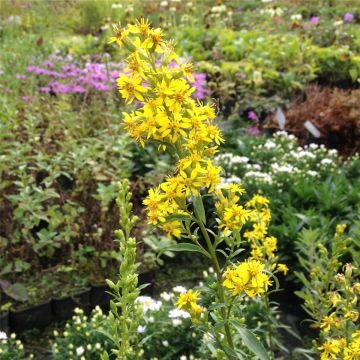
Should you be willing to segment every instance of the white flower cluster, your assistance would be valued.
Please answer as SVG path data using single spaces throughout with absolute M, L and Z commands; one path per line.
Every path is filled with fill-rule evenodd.
M 53 350 L 54 358 L 57 359 L 57 356 L 62 356 L 64 351 L 69 358 L 73 358 L 75 356 L 81 360 L 85 360 L 90 357 L 92 353 L 101 353 L 103 350 L 103 344 L 94 340 L 92 336 L 98 332 L 104 330 L 103 323 L 108 319 L 103 313 L 100 307 L 96 306 L 92 313 L 92 315 L 90 319 L 85 315 L 83 310 L 79 308 L 75 308 L 72 320 L 65 325 L 65 331 L 61 334 L 63 338 L 62 340 L 58 331 L 54 330 L 53 334 L 56 340 L 59 336 L 59 339 L 53 343 Z M 82 340 L 81 346 L 75 345 L 76 341 L 80 336 Z M 84 341 L 84 337 L 89 340 Z
M 22 358 L 23 358 L 24 354 L 24 347 L 21 341 L 17 339 L 16 340 L 16 335 L 17 334 L 13 333 L 8 337 L 6 333 L 2 331 L 0 331 L 0 359 L 4 358 L 5 359 L 10 359 L 9 354 L 11 354 L 11 356 L 17 356 L 17 355 Z M 29 359 L 33 359 L 34 355 L 29 353 L 28 358 Z
M 271 8 L 268 8 L 260 10 L 260 13 L 263 14 L 268 14 L 272 17 L 279 16 L 279 17 L 284 14 L 284 10 L 282 8 L 278 7 L 272 8 L 274 7 L 269 7 Z
M 218 6 L 213 6 L 210 11 L 212 12 L 210 13 L 224 13 L 228 10 L 227 9 L 226 5 L 220 5 Z
M 142 309 L 144 313 L 147 313 L 149 311 L 159 311 L 161 307 L 162 303 L 161 301 L 157 301 L 148 296 L 140 296 L 134 301 L 137 303 L 141 304 Z
M 281 189 L 286 184 L 293 183 L 300 180 L 313 179 L 315 178 L 322 179 L 339 172 L 338 166 L 339 162 L 338 154 L 336 150 L 327 150 L 324 145 L 311 144 L 303 147 L 298 146 L 295 136 L 290 135 L 283 131 L 280 131 L 260 145 L 254 146 L 248 157 L 230 153 L 224 153 L 217 156 L 214 160 L 224 168 L 225 176 L 221 181 L 220 187 L 231 182 L 259 185 L 270 185 Z

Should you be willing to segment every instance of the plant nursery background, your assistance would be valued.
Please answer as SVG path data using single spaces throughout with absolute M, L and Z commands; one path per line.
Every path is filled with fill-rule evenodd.
M 144 285 L 136 301 L 142 304 L 142 314 L 135 332 L 140 339 L 137 356 L 127 359 L 360 359 L 359 303 L 360 289 L 360 50 L 360 0 L 0 0 L 0 359 L 104 359 L 104 351 L 114 360 L 114 340 L 109 334 L 114 320 L 108 315 L 114 290 L 106 280 L 116 283 L 124 258 L 115 234 L 124 215 L 119 204 L 119 181 L 127 179 L 132 195 L 133 212 L 138 218 L 131 235 L 137 239 L 136 256 L 139 284 Z M 138 97 L 132 104 L 124 95 L 121 81 L 129 72 L 129 49 L 121 44 L 120 26 L 140 24 L 140 19 L 148 20 L 153 29 L 161 29 L 177 55 L 168 65 L 169 74 L 162 83 L 166 88 L 173 67 L 185 70 L 191 62 L 191 75 L 182 83 L 194 109 L 209 104 L 208 113 L 222 133 L 211 138 L 214 143 L 213 168 L 221 169 L 216 190 L 207 185 L 187 194 L 186 205 L 200 213 L 193 196 L 228 188 L 233 199 L 240 197 L 249 209 L 253 200 L 266 208 L 268 235 L 261 235 L 261 246 L 247 240 L 221 265 L 237 266 L 252 260 L 277 261 L 267 296 L 245 292 L 233 318 L 247 330 L 234 335 L 239 345 L 238 356 L 213 344 L 222 342 L 219 326 L 219 339 L 197 324 L 192 313 L 178 299 L 190 289 L 200 289 L 202 309 L 209 309 L 209 323 L 216 323 L 216 308 L 210 294 L 219 278 L 218 270 L 193 247 L 186 246 L 192 237 L 183 233 L 188 221 L 180 213 L 175 220 L 183 226 L 182 231 L 156 226 L 148 219 L 152 189 L 167 191 L 160 184 L 179 170 L 176 154 L 162 149 L 157 141 L 151 142 L 152 133 L 137 139 L 125 124 L 128 114 L 139 117 L 145 99 Z M 209 194 L 202 201 L 210 238 L 217 231 L 234 231 L 227 222 L 238 216 L 214 218 L 219 206 Z M 216 250 L 225 254 L 236 249 L 225 240 Z M 161 57 L 161 49 L 141 44 L 149 52 Z M 249 239 L 250 224 L 247 218 L 241 236 Z M 170 87 L 162 92 L 172 100 L 176 98 Z M 179 133 L 184 139 L 190 125 L 185 124 Z M 234 183 L 247 193 L 231 192 Z M 140 90 L 145 92 L 152 88 L 150 79 Z M 206 237 L 199 237 L 199 246 L 204 246 Z M 166 67 L 158 60 L 154 69 Z M 192 157 L 184 168 L 192 169 Z M 169 131 L 162 123 L 159 132 Z M 188 230 L 199 233 L 192 224 Z M 221 276 L 229 276 L 229 267 Z

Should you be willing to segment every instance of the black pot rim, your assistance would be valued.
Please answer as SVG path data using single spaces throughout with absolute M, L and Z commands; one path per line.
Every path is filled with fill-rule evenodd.
M 63 296 L 55 297 L 52 298 L 53 301 L 58 301 L 70 298 L 73 298 L 79 295 L 86 294 L 84 293 L 89 292 L 91 291 L 91 287 L 86 287 L 88 288 L 84 288 L 84 289 L 77 292 L 71 293 L 73 294 L 68 294 Z
M 20 309 L 12 309 L 8 312 L 11 313 L 20 313 L 24 311 L 27 311 L 32 309 L 39 308 L 45 305 L 51 305 L 51 303 L 52 299 L 50 297 L 48 300 L 35 304 L 27 306 L 27 307 Z

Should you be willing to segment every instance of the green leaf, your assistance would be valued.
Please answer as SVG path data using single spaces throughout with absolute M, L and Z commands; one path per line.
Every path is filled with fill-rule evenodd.
M 257 339 L 253 333 L 247 329 L 241 326 L 238 322 L 234 321 L 230 321 L 235 327 L 241 338 L 245 346 L 247 346 L 249 350 L 251 350 L 259 359 L 264 360 L 268 360 L 270 359 L 264 347 L 261 342 Z
M 13 299 L 17 301 L 24 302 L 28 300 L 28 294 L 27 290 L 24 285 L 23 285 L 19 283 L 16 283 L 4 288 L 3 289 L 4 293 Z
M 196 214 L 198 215 L 203 224 L 206 224 L 205 210 L 203 204 L 201 196 L 200 195 L 198 196 L 192 196 L 192 200 L 194 205 Z
M 196 252 L 200 253 L 204 255 L 209 258 L 211 258 L 210 254 L 207 251 L 195 244 L 189 243 L 178 243 L 167 248 L 167 250 L 172 251 L 179 251 Z
M 350 69 L 349 72 L 350 75 L 353 82 L 355 82 L 357 80 L 358 76 L 357 68 L 354 67 Z
M 189 215 L 181 214 L 173 214 L 166 217 L 167 222 L 168 221 L 172 221 L 176 220 L 183 221 L 187 220 L 191 217 Z

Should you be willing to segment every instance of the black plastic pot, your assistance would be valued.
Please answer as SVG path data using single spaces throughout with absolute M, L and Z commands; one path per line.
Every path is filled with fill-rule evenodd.
M 99 306 L 102 310 L 106 312 L 109 310 L 110 306 L 110 302 L 111 296 L 109 293 L 111 289 L 105 284 L 93 284 L 91 288 L 90 299 L 90 303 L 91 309 L 96 308 L 94 307 Z
M 21 310 L 10 311 L 9 324 L 10 322 L 10 331 L 18 333 L 27 330 L 35 328 L 42 328 L 47 326 L 51 324 L 52 320 L 52 315 L 51 302 L 49 299 L 48 301 L 32 307 Z
M 73 315 L 74 309 L 78 307 L 83 309 L 87 315 L 90 311 L 90 288 L 73 295 L 59 298 L 53 298 L 52 303 L 52 312 L 54 317 L 56 321 L 62 321 L 70 319 Z
M 9 312 L 1 312 L 0 315 L 0 331 L 8 332 L 9 330 Z

